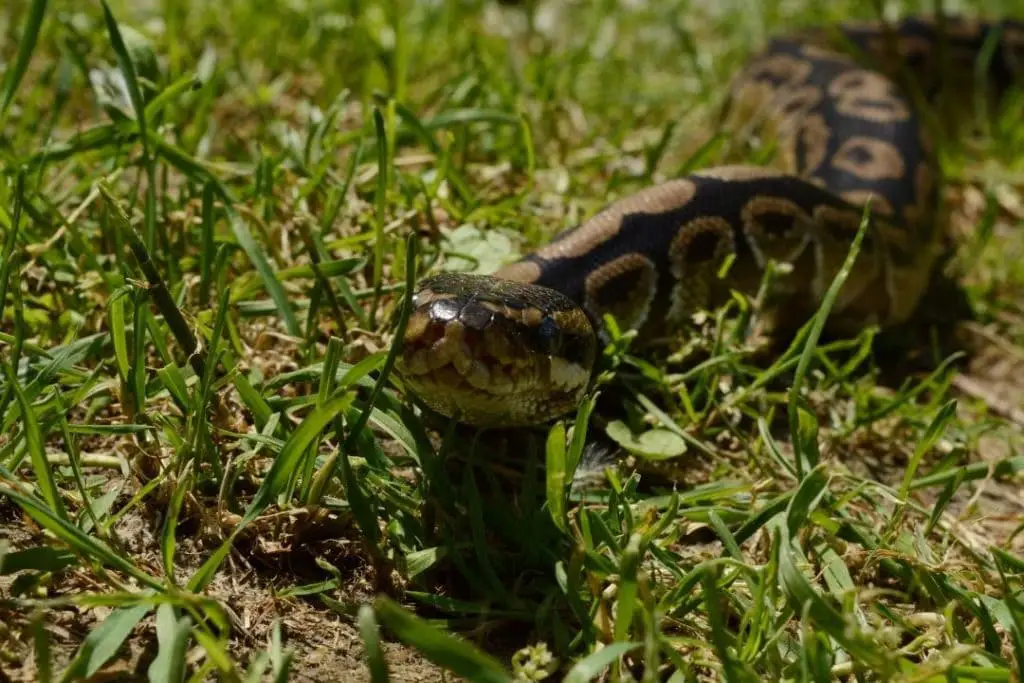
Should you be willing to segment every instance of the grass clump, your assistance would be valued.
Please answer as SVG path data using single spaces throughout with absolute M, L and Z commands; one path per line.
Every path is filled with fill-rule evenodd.
M 929 369 L 893 380 L 873 349 L 876 329 L 850 339 L 822 339 L 815 323 L 787 349 L 764 362 L 751 335 L 758 309 L 739 299 L 705 317 L 669 358 L 655 361 L 633 354 L 630 334 L 614 334 L 597 392 L 565 421 L 505 440 L 425 422 L 390 370 L 412 285 L 421 274 L 442 269 L 493 270 L 628 191 L 729 158 L 765 163 L 773 150 L 720 128 L 715 117 L 731 73 L 771 34 L 795 25 L 874 16 L 874 3 L 759 2 L 711 6 L 666 0 L 637 3 L 352 2 L 80 3 L 12 0 L 0 9 L 0 541 L 0 680 L 191 679 L 472 680 L 1016 680 L 1022 654 L 1020 429 L 1021 233 L 1019 100 L 1012 99 L 983 131 L 943 145 L 950 213 L 965 289 L 979 317 L 962 328 L 978 349 L 964 360 L 936 352 Z M 604 490 L 576 492 L 569 481 L 594 439 L 607 437 L 627 450 L 642 472 L 610 471 Z M 931 10 L 931 3 L 887 3 L 893 14 Z M 676 472 L 674 486 L 651 486 L 659 466 Z M 1004 17 L 1014 8 L 993 0 L 978 10 Z

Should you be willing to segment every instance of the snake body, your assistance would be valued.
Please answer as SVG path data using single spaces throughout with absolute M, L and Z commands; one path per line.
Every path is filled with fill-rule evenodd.
M 545 422 L 572 410 L 587 389 L 595 365 L 604 316 L 610 314 L 621 328 L 637 330 L 641 342 L 679 329 L 696 312 L 713 308 L 733 291 L 754 295 L 770 261 L 792 266 L 770 291 L 775 326 L 797 325 L 814 312 L 844 262 L 866 215 L 868 223 L 857 259 L 833 305 L 828 325 L 838 332 L 853 332 L 868 324 L 893 325 L 909 320 L 926 290 L 941 252 L 945 230 L 939 206 L 940 181 L 935 152 L 912 92 L 898 85 L 902 70 L 925 97 L 944 84 L 936 75 L 983 72 L 988 84 L 1001 92 L 1024 70 L 1024 23 L 1007 21 L 985 23 L 962 19 L 910 18 L 893 25 L 850 23 L 834 30 L 812 29 L 773 40 L 732 82 L 726 113 L 761 135 L 772 134 L 780 154 L 772 167 L 739 165 L 710 168 L 648 188 L 613 203 L 583 223 L 556 236 L 549 244 L 490 275 L 444 274 L 423 279 L 416 292 L 397 367 L 406 384 L 434 411 L 470 424 L 512 426 Z

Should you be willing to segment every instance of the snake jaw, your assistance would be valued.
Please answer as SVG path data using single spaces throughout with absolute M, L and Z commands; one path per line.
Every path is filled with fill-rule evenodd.
M 538 424 L 560 416 L 574 409 L 588 388 L 597 354 L 597 337 L 586 314 L 568 298 L 552 290 L 488 277 L 450 274 L 427 279 L 416 294 L 396 367 L 408 388 L 436 412 L 476 426 Z

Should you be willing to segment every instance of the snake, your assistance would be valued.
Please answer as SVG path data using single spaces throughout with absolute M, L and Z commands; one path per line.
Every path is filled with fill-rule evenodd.
M 773 281 L 763 315 L 776 330 L 798 325 L 816 312 L 842 268 L 846 276 L 832 301 L 826 329 L 843 335 L 871 326 L 896 326 L 913 318 L 947 245 L 935 127 L 927 120 L 927 106 L 945 87 L 955 101 L 971 101 L 974 93 L 954 75 L 981 76 L 989 90 L 1004 94 L 1024 71 L 1024 22 L 1007 19 L 984 21 L 968 17 L 922 16 L 890 21 L 846 22 L 830 27 L 800 29 L 775 37 L 734 76 L 724 99 L 725 121 L 742 121 L 754 135 L 770 136 L 777 152 L 770 163 L 716 165 L 655 184 L 610 203 L 587 220 L 554 236 L 547 244 L 492 273 L 442 272 L 421 278 L 415 288 L 395 368 L 404 385 L 433 412 L 467 426 L 512 427 L 546 424 L 575 410 L 593 384 L 611 316 L 620 329 L 634 331 L 638 343 L 684 330 L 698 312 L 711 310 L 735 293 L 755 297 L 771 264 L 785 264 L 784 275 Z M 846 260 L 859 236 L 859 249 L 850 265 Z

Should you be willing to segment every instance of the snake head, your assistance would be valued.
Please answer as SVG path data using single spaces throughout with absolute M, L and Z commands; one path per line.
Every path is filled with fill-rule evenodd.
M 590 383 L 598 347 L 597 334 L 586 311 L 564 295 L 550 288 L 499 279 L 491 276 L 449 273 L 424 279 L 413 297 L 413 305 L 395 368 L 407 386 L 437 413 L 476 426 L 519 426 L 544 423 L 574 410 Z

